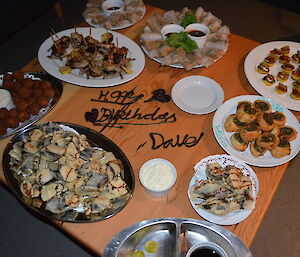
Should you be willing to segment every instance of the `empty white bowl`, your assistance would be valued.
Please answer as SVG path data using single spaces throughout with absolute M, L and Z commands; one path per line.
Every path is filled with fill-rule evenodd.
M 161 30 L 161 34 L 164 40 L 167 38 L 168 34 L 175 33 L 179 33 L 184 31 L 184 28 L 181 26 L 177 24 L 168 24 L 164 26 Z
M 209 32 L 209 28 L 206 26 L 202 24 L 198 23 L 194 23 L 189 25 L 185 28 L 186 33 L 187 31 L 188 33 L 188 37 L 193 40 L 197 43 L 198 48 L 202 48 L 203 47 L 205 43 Z M 202 31 L 203 35 L 200 35 Z
M 177 178 L 177 174 L 176 169 L 172 163 L 164 159 L 156 158 L 148 161 L 144 163 L 140 169 L 139 174 L 139 178 L 141 183 L 145 189 L 151 196 L 156 197 L 162 197 L 166 195 L 175 183 Z
M 124 2 L 121 0 L 107 0 L 102 3 L 102 9 L 104 13 L 105 16 L 109 16 L 113 13 L 118 12 L 123 12 L 124 10 Z

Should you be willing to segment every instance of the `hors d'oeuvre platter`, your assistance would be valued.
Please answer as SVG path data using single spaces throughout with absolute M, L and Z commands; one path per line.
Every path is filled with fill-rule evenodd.
M 270 42 L 260 45 L 252 50 L 247 56 L 245 60 L 244 67 L 245 73 L 248 80 L 254 89 L 266 98 L 270 98 L 291 110 L 300 111 L 300 43 L 287 41 L 273 41 L 275 42 Z
M 225 155 L 215 155 L 206 157 L 196 164 L 194 168 L 195 173 L 191 180 L 189 185 L 188 196 L 193 207 L 200 216 L 209 221 L 221 225 L 230 225 L 238 223 L 247 218 L 255 207 L 255 203 L 259 192 L 259 183 L 255 172 L 247 164 L 232 156 L 223 154 Z
M 18 71 L 10 72 L 0 75 L 0 96 L 1 100 L 0 115 L 0 139 L 7 137 L 14 134 L 39 120 L 49 112 L 54 107 L 61 97 L 63 90 L 62 82 L 43 72 L 23 72 L 19 70 Z
M 203 67 L 209 67 L 226 53 L 229 43 L 229 36 L 230 32 L 228 26 L 222 25 L 222 21 L 210 12 L 206 12 L 202 7 L 198 7 L 196 10 L 192 10 L 185 8 L 180 11 L 171 10 L 161 14 L 155 14 L 147 21 L 147 25 L 140 37 L 142 48 L 149 57 L 163 65 L 178 68 L 183 68 L 188 71 L 194 68 Z M 199 48 L 195 41 L 192 38 L 202 37 L 199 33 L 204 31 L 191 30 L 187 30 L 187 26 L 195 23 L 199 23 L 206 26 L 209 31 L 206 37 L 206 41 L 203 47 Z M 166 34 L 162 33 L 165 26 L 170 24 L 177 25 L 177 29 Z M 192 34 L 197 32 L 198 35 Z
M 89 87 L 106 87 L 118 85 L 130 81 L 139 75 L 143 70 L 145 63 L 145 58 L 142 50 L 136 43 L 127 37 L 119 33 L 99 28 L 83 27 L 69 29 L 56 33 L 52 31 L 49 38 L 44 41 L 40 47 L 38 53 L 38 58 L 41 65 L 49 74 L 63 81 L 78 85 Z
M 105 0 L 88 0 L 85 11 L 83 12 L 83 16 L 86 22 L 90 25 L 97 28 L 103 28 L 111 30 L 117 30 L 126 28 L 131 26 L 137 23 L 142 19 L 146 12 L 146 8 L 142 0 Z
M 249 164 L 262 167 L 271 167 L 283 164 L 294 158 L 298 153 L 300 149 L 300 126 L 298 121 L 290 111 L 281 105 L 271 99 L 267 99 L 260 96 L 250 95 L 242 95 L 230 99 L 221 105 L 214 115 L 213 122 L 213 130 L 215 138 L 223 149 L 228 153 Z
M 50 122 L 32 126 L 23 130 L 11 140 L 4 151 L 3 160 L 3 169 L 7 182 L 18 198 L 31 209 L 49 218 L 70 222 L 92 222 L 109 218 L 121 211 L 130 199 L 134 188 L 134 175 L 130 163 L 127 158 L 117 145 L 100 133 L 79 125 L 68 123 L 58 123 Z

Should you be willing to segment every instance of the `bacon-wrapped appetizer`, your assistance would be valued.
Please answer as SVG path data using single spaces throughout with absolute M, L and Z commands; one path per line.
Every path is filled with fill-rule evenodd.
M 272 112 L 273 118 L 273 122 L 275 127 L 276 126 L 280 127 L 284 125 L 286 121 L 286 116 L 281 112 L 277 111 L 273 113 Z
M 274 127 L 273 116 L 271 113 L 259 113 L 258 118 L 257 116 L 257 121 L 262 131 L 271 131 L 273 128 Z
M 270 132 L 264 132 L 257 138 L 256 142 L 258 146 L 265 148 L 269 150 L 273 148 L 278 145 L 280 141 L 279 137 L 274 134 Z
M 256 157 L 263 156 L 267 150 L 267 149 L 257 145 L 256 141 L 257 140 L 253 141 L 250 144 L 250 151 L 252 155 Z
M 256 140 L 260 135 L 260 130 L 257 123 L 253 122 L 248 124 L 240 130 L 240 135 L 243 140 L 248 142 Z
M 279 94 L 282 94 L 287 93 L 287 86 L 281 83 L 280 82 L 277 86 L 276 84 L 275 91 L 276 92 Z
M 265 85 L 270 86 L 271 86 L 275 83 L 275 79 L 273 75 L 269 74 L 268 74 L 262 78 L 262 82 L 263 81 Z
M 235 134 L 231 135 L 230 140 L 232 145 L 236 150 L 240 151 L 244 151 L 246 150 L 248 146 L 248 142 L 243 140 L 241 136 L 240 137 L 240 133 L 233 133 Z
M 261 100 L 257 100 L 253 103 L 253 107 L 259 112 L 263 112 L 270 113 L 272 112 L 272 108 L 270 104 L 266 101 L 259 99 Z
M 291 150 L 291 148 L 290 144 L 288 140 L 280 140 L 280 143 L 272 149 L 270 151 L 273 157 L 277 158 L 281 158 L 285 156 L 290 154 Z
M 286 82 L 289 77 L 289 74 L 284 72 L 279 72 L 277 75 L 277 80 L 281 82 Z

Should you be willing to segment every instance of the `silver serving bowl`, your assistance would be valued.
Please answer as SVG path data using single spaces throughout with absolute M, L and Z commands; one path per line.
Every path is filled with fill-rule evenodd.
M 212 243 L 221 248 L 224 256 L 221 257 L 252 257 L 252 254 L 239 238 L 225 228 L 213 224 L 205 221 L 200 221 L 195 219 L 173 218 L 164 218 L 158 219 L 146 220 L 135 224 L 123 230 L 112 239 L 106 247 L 104 251 L 103 257 L 130 257 L 136 250 L 140 250 L 144 252 L 146 257 L 149 256 L 174 257 L 184 257 L 190 248 L 201 243 Z M 154 255 L 147 253 L 144 247 L 146 243 L 153 240 L 158 243 L 158 250 Z

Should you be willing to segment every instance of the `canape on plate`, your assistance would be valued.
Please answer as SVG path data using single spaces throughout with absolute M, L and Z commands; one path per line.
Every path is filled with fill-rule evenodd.
M 294 69 L 295 68 L 294 65 L 293 65 L 289 63 L 286 63 L 282 65 L 281 68 L 283 72 L 287 73 L 291 73 Z
M 275 79 L 273 75 L 272 74 L 268 74 L 262 78 L 262 82 L 263 81 L 265 85 L 270 86 L 271 86 L 275 83 Z
M 268 67 L 272 67 L 276 62 L 277 59 L 276 58 L 274 55 L 269 55 L 264 59 L 263 64 Z
M 281 64 L 288 63 L 291 61 L 291 57 L 290 57 L 287 55 L 282 55 L 279 57 L 279 61 Z
M 243 140 L 240 134 L 241 133 L 233 133 L 235 134 L 231 135 L 230 140 L 231 143 L 234 148 L 239 151 L 244 151 L 246 150 L 248 146 L 248 142 Z
M 276 84 L 275 91 L 276 93 L 281 94 L 287 93 L 287 86 L 281 83 L 280 82 L 277 86 Z
M 294 56 L 293 54 L 291 58 L 292 62 L 296 63 L 300 63 L 300 51 L 298 50 L 296 54 L 295 52 Z
M 270 71 L 268 66 L 266 66 L 266 65 L 262 63 L 257 66 L 257 71 L 262 74 L 266 74 Z
M 277 80 L 281 82 L 286 82 L 289 77 L 289 74 L 284 72 L 279 72 L 277 75 Z

